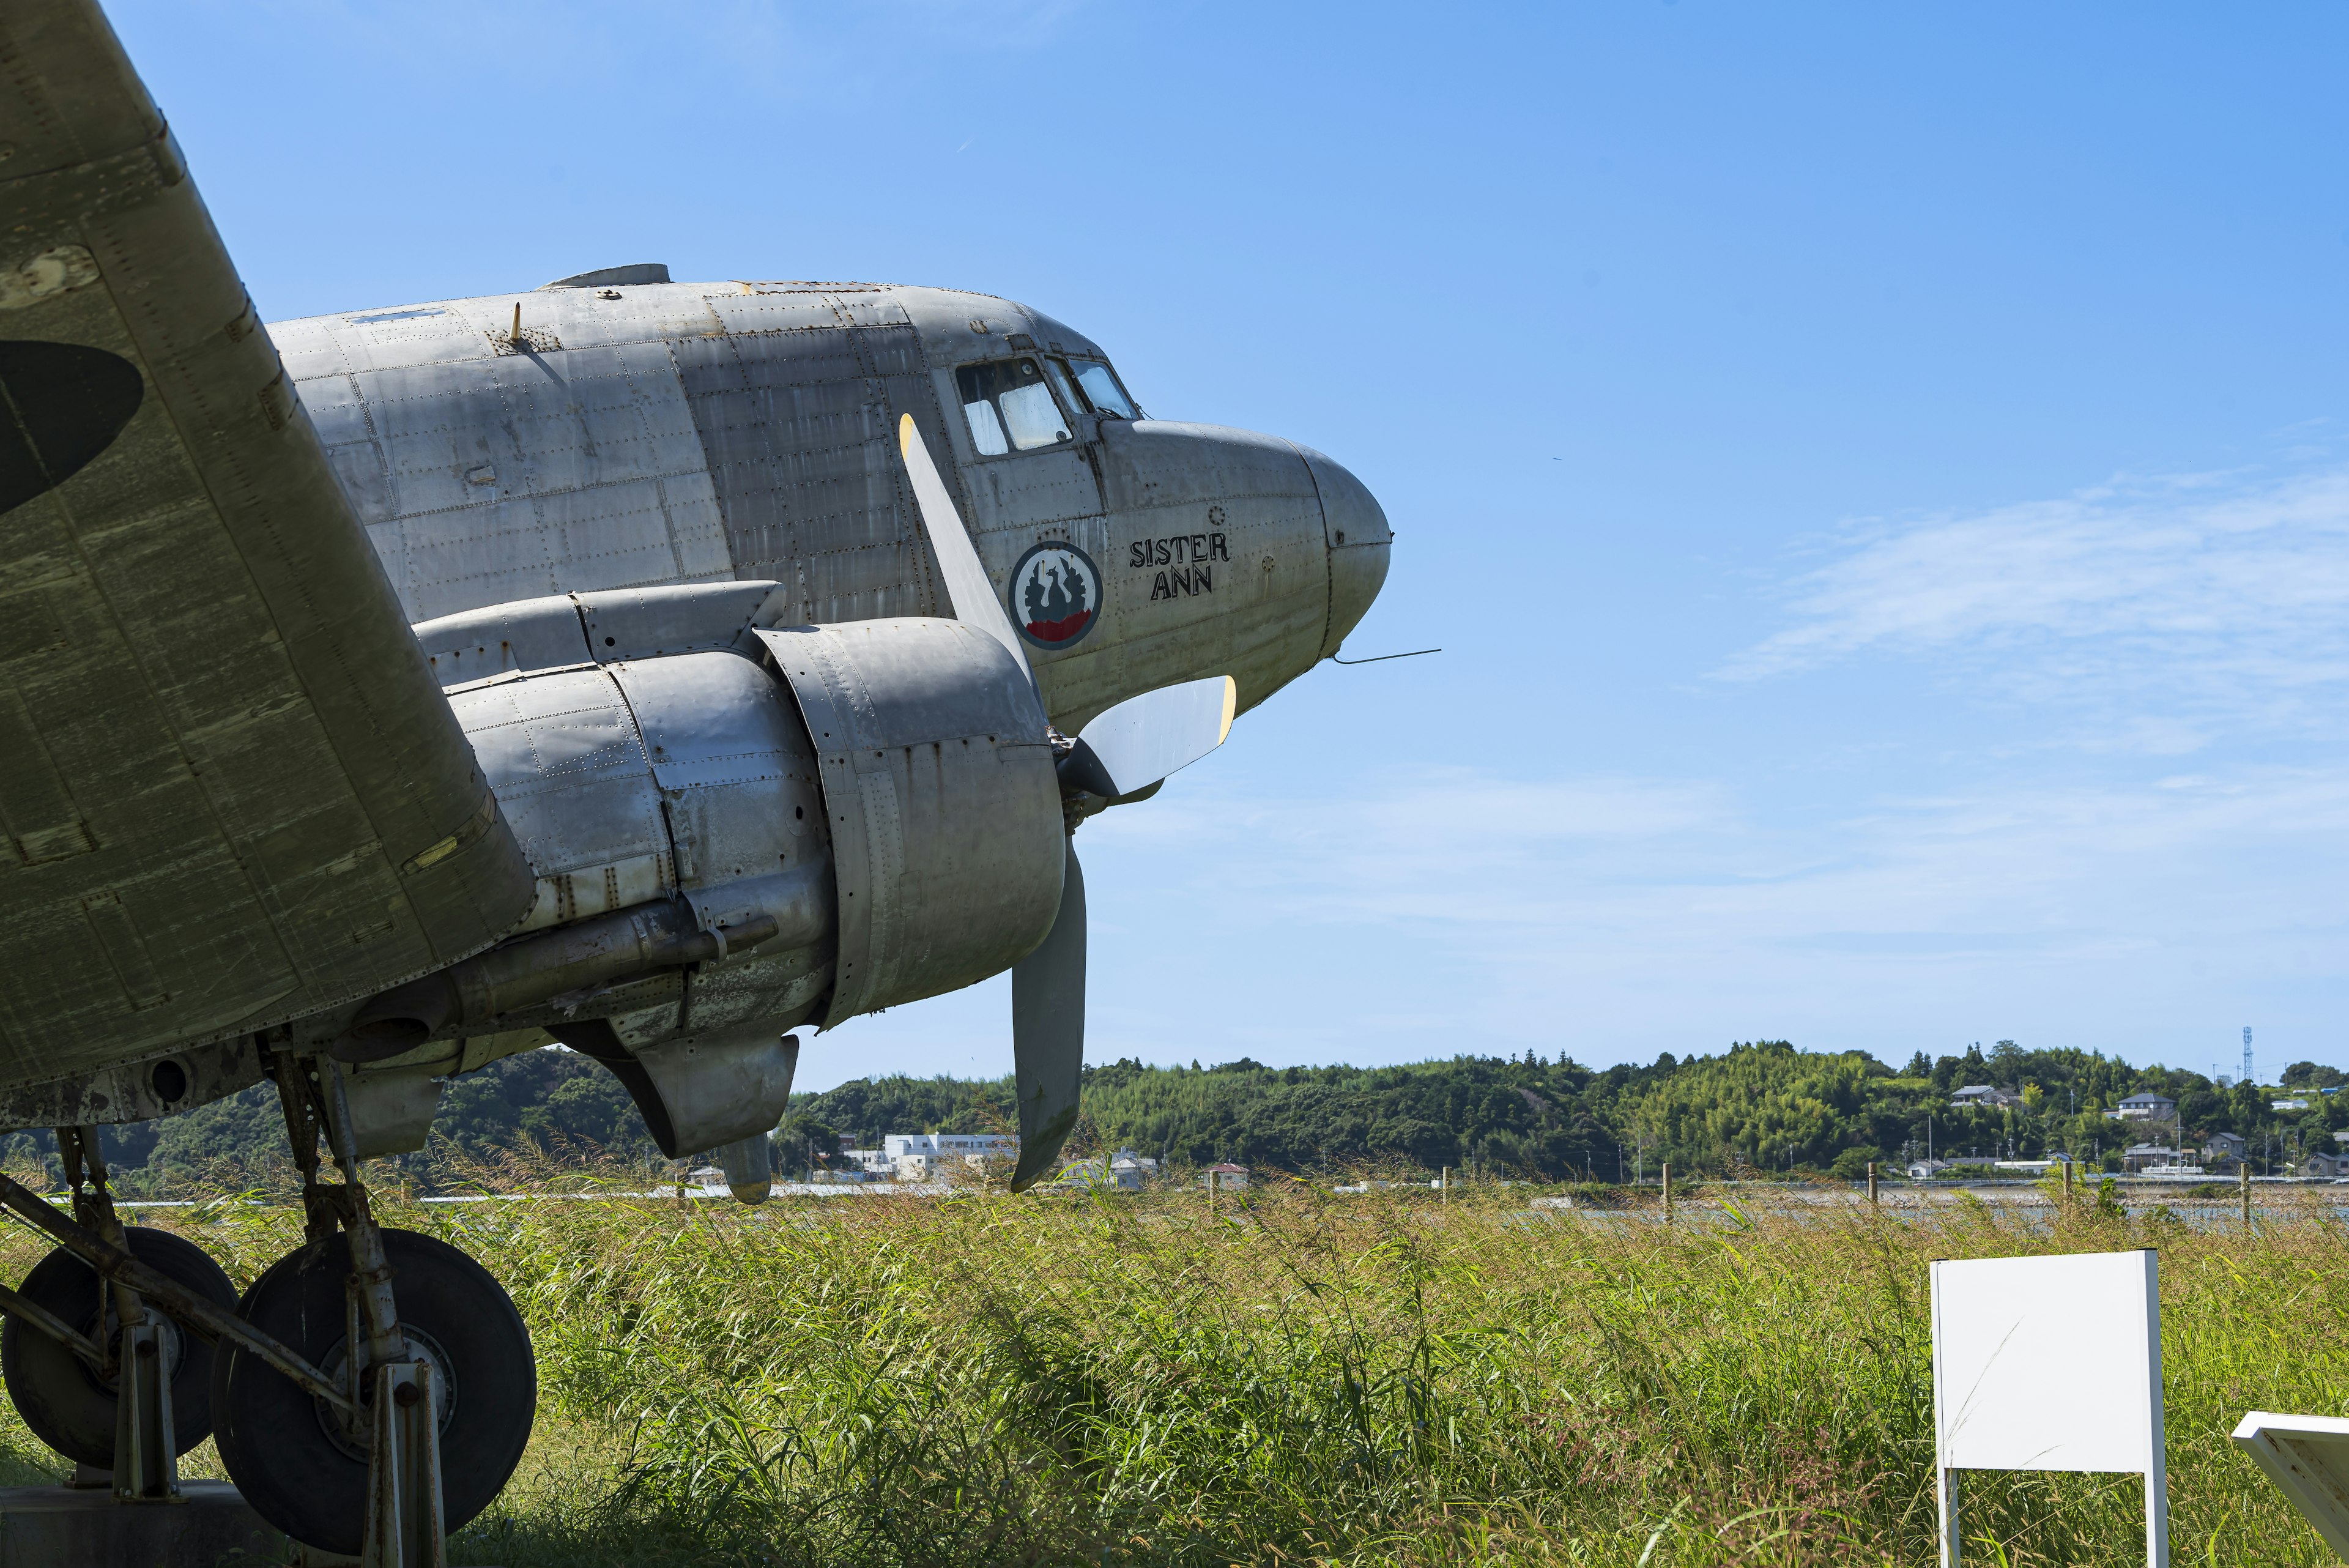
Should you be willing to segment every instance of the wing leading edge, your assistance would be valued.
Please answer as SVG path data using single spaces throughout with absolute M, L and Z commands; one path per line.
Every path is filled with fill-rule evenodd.
M 87 1071 L 336 1006 L 484 947 L 526 910 L 533 882 L 160 117 L 99 9 L 86 0 L 13 0 L 0 22 L 0 1087 Z

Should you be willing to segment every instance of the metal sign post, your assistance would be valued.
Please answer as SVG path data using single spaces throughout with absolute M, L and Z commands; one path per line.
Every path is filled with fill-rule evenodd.
M 2157 1254 L 2148 1251 L 1933 1262 L 1931 1275 L 1937 1467 L 1942 1568 L 1958 1568 L 1961 1552 L 1960 1472 L 1966 1469 L 2026 1469 L 2137 1472 L 2145 1476 L 2147 1568 L 2169 1568 Z M 2081 1334 L 2082 1321 L 2099 1324 L 2098 1333 Z

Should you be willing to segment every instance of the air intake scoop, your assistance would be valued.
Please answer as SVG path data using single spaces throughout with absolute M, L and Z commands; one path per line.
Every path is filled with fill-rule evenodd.
M 540 286 L 543 290 L 612 286 L 665 285 L 672 282 L 667 264 L 636 264 L 576 274 Z

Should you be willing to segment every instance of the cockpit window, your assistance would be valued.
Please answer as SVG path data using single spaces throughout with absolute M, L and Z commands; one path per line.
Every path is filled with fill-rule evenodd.
M 1071 368 L 1083 394 L 1094 411 L 1130 420 L 1142 417 L 1107 364 L 1081 360 L 1071 362 Z
M 1027 451 L 1068 442 L 1073 437 L 1035 358 L 1023 358 L 958 367 L 957 379 L 975 446 L 981 455 L 999 455 L 1009 450 Z

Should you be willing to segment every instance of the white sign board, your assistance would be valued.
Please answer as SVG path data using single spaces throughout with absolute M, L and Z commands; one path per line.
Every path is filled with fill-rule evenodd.
M 2156 1254 L 2146 1251 L 1934 1262 L 1931 1276 L 1936 1431 L 1944 1508 L 1944 1563 L 1957 1562 L 1955 1472 L 1969 1469 L 2042 1469 L 2139 1472 L 2147 1477 L 2148 1562 L 2167 1565 L 2166 1491 Z

